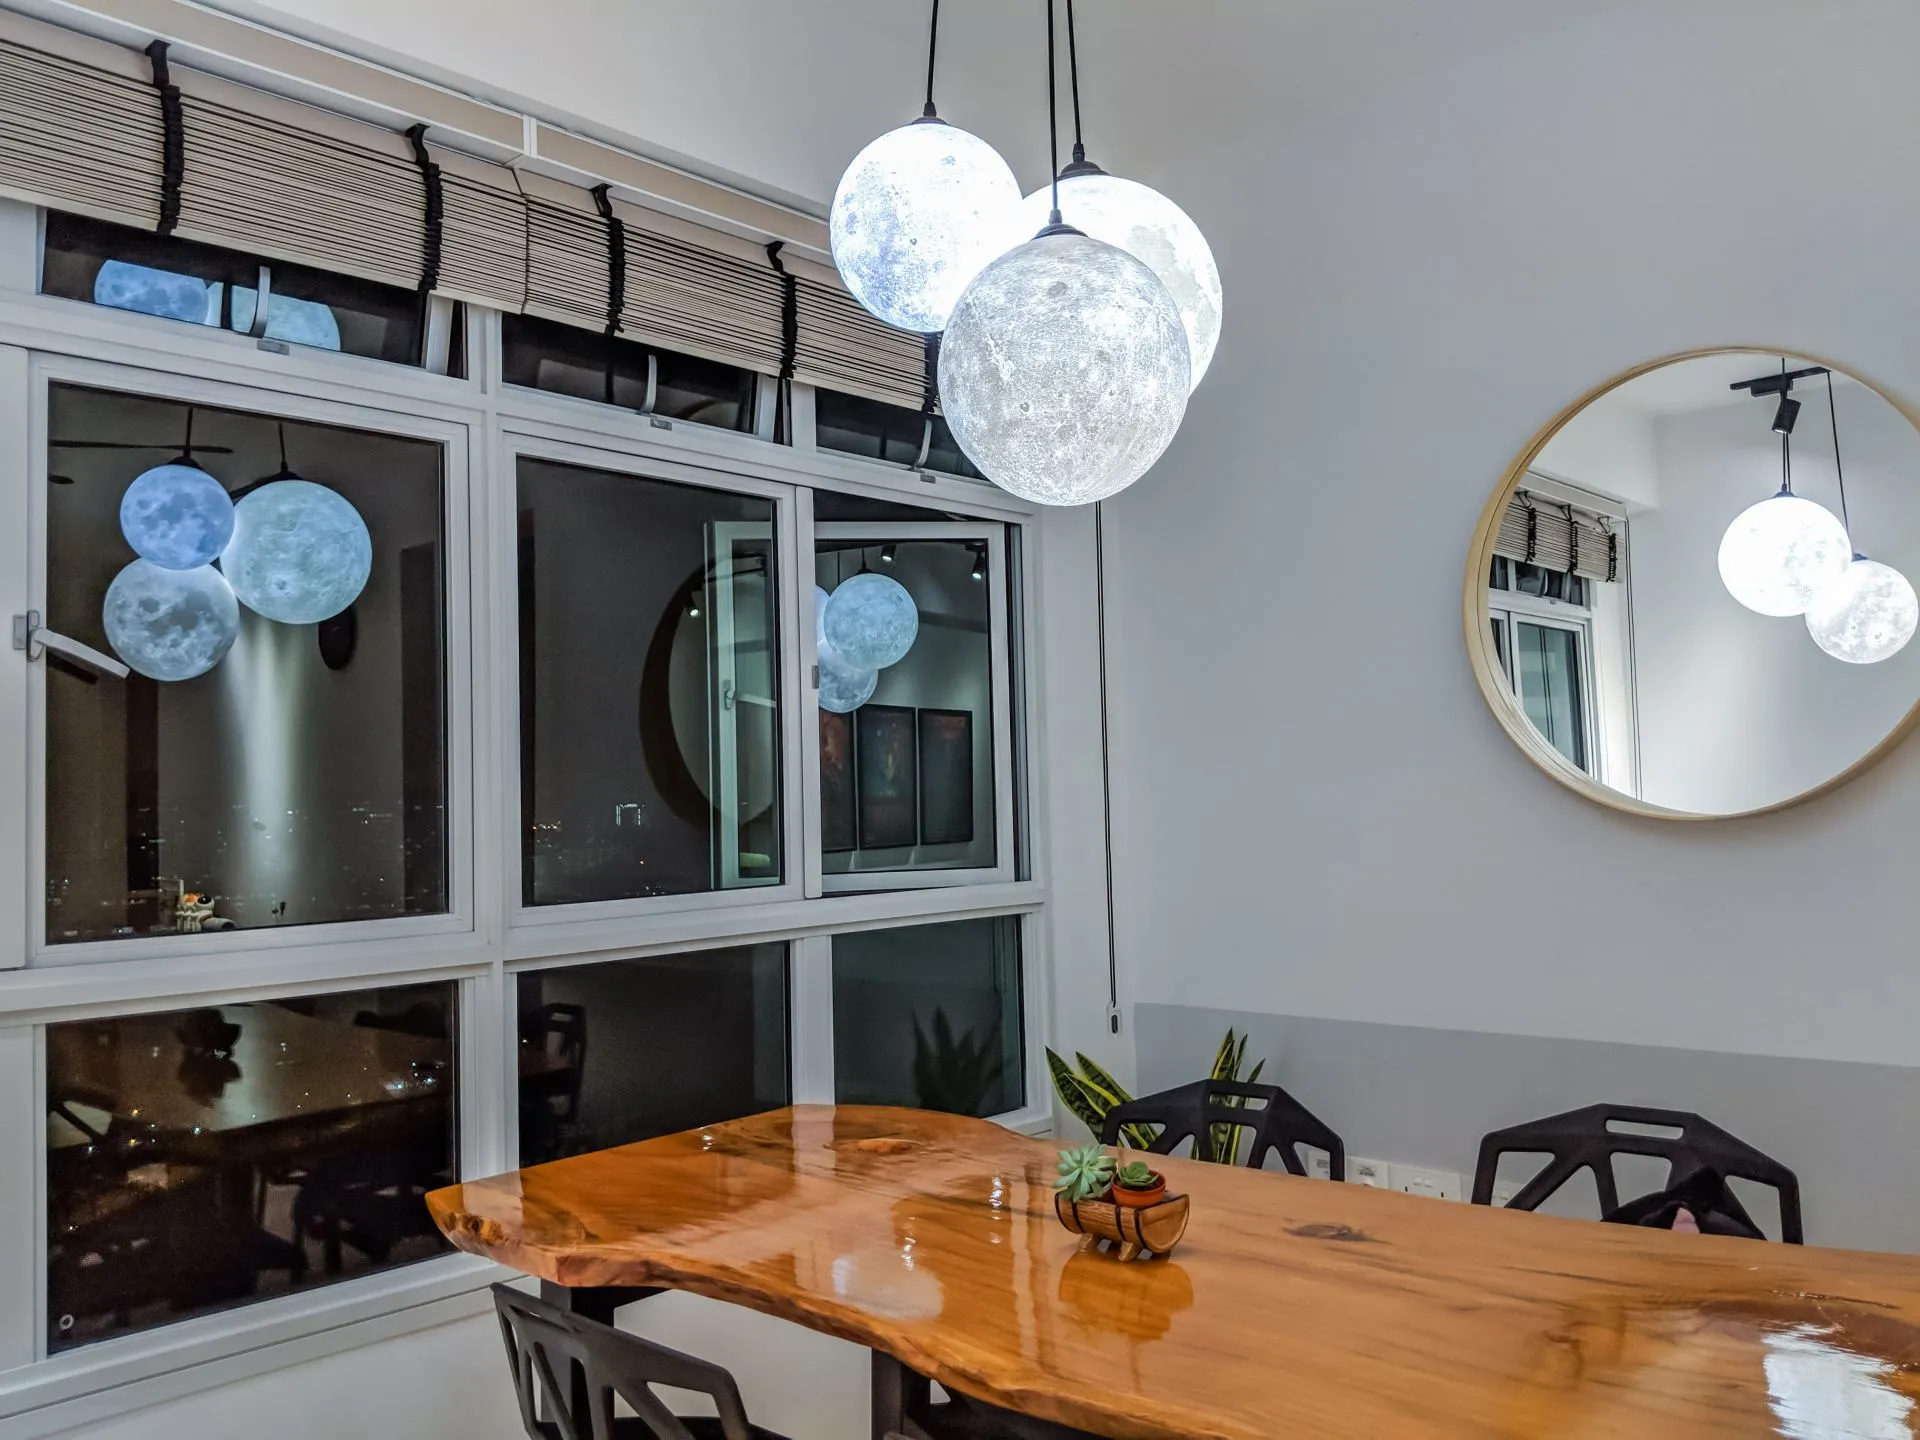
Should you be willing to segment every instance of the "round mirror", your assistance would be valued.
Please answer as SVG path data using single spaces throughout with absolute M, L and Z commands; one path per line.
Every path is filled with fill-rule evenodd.
M 1620 376 L 1568 408 L 1519 456 L 1486 506 L 1468 559 L 1464 609 L 1472 666 L 1495 716 L 1530 758 L 1568 786 L 1618 809 L 1676 818 L 1727 817 L 1777 809 L 1844 783 L 1893 746 L 1920 712 L 1920 644 L 1910 644 L 1920 612 L 1920 430 L 1903 408 L 1860 378 L 1794 353 L 1725 349 L 1663 359 Z

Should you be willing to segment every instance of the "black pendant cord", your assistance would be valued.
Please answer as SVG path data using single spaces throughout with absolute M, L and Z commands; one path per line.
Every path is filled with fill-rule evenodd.
M 606 342 L 605 377 L 605 402 L 614 404 L 616 359 L 615 342 L 620 329 L 625 300 L 626 261 L 624 224 L 613 212 L 608 185 L 603 183 L 591 191 L 597 210 L 606 225 L 607 253 L 609 271 L 608 282 L 607 316 L 604 333 Z
M 1100 744 L 1102 779 L 1109 997 L 1108 1020 L 1110 1034 L 1120 1034 L 1120 1002 L 1118 978 L 1111 758 L 1108 706 L 1108 675 L 1103 502 L 1095 501 L 1094 514 L 1098 687 L 1100 707 Z
M 1782 493 L 1792 495 L 1791 458 L 1790 452 L 1791 434 L 1790 430 L 1781 430 L 1782 458 Z M 1781 365 L 1781 375 L 1786 375 L 1787 365 L 1786 359 L 1782 356 Z
M 927 69 L 926 95 L 922 118 L 937 119 L 934 91 L 940 0 L 932 0 Z
M 1080 94 L 1078 79 L 1077 46 L 1074 0 L 1066 0 L 1067 31 L 1069 60 L 1070 88 L 1074 135 L 1072 151 L 1073 163 L 1078 166 L 1086 163 L 1086 152 L 1083 139 Z
M 1059 203 L 1059 182 L 1056 61 L 1056 32 L 1055 0 L 1047 0 L 1047 89 L 1051 198 L 1049 225 L 1063 224 Z
M 164 236 L 173 234 L 179 220 L 185 167 L 183 106 L 179 87 L 171 82 L 167 42 L 155 39 L 144 50 L 152 66 L 152 84 L 159 93 L 163 123 L 163 143 L 160 210 L 154 233 Z
M 195 407 L 190 404 L 186 407 L 184 443 L 180 463 L 190 467 L 195 466 L 193 455 L 193 432 L 195 416 Z
M 1847 531 L 1850 546 L 1852 545 L 1850 521 L 1844 485 L 1844 476 L 1837 423 L 1837 414 L 1834 404 L 1834 388 L 1830 369 L 1826 376 L 1829 401 L 1830 422 L 1839 496 L 1842 513 L 1843 526 Z

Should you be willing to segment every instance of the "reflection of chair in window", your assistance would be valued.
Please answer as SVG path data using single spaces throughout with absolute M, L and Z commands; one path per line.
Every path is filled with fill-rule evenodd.
M 523 1017 L 520 1052 L 520 1096 L 523 1157 L 529 1162 L 561 1157 L 579 1137 L 579 1115 L 587 1039 L 585 1007 L 575 1004 L 551 1003 Z
M 389 1107 L 390 1113 L 356 1117 L 337 1131 L 338 1149 L 309 1167 L 293 1204 L 293 1220 L 297 1242 L 316 1241 L 322 1246 L 324 1272 L 331 1277 L 344 1272 L 348 1248 L 375 1264 L 390 1263 L 398 1246 L 420 1241 L 422 1256 L 444 1249 L 424 1201 L 428 1191 L 453 1182 L 451 1134 L 446 1109 L 441 1105 L 415 1104 Z
M 369 1010 L 361 1010 L 355 1014 L 353 1022 L 356 1027 L 385 1030 L 432 1039 L 447 1039 L 449 1035 L 447 1007 L 441 1001 L 429 999 L 416 1002 L 397 1012 L 386 1014 Z

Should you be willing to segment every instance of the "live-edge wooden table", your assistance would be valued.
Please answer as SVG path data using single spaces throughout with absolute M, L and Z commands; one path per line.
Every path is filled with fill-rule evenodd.
M 1051 1213 L 1056 1147 L 981 1121 L 883 1108 L 796 1107 L 440 1190 L 428 1200 L 452 1243 L 537 1277 L 600 1319 L 636 1295 L 672 1287 L 747 1306 L 873 1349 L 878 1400 L 898 1405 L 922 1376 L 1004 1408 L 1123 1440 L 1243 1440 L 1271 1436 L 1701 1437 L 1816 1434 L 1890 1440 L 1920 1431 L 1920 1260 L 1644 1230 L 1471 1207 L 1230 1167 L 1167 1161 L 1171 1189 L 1192 1195 L 1192 1225 L 1173 1257 L 1129 1264 L 1082 1251 Z

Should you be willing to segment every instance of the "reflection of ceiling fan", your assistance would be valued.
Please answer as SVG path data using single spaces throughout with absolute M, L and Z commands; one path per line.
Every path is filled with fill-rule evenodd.
M 130 442 L 83 440 L 50 440 L 49 449 L 143 450 L 154 451 L 171 450 L 175 448 L 173 442 L 154 444 Z M 233 454 L 232 447 L 201 445 L 193 448 L 201 454 Z M 48 474 L 49 483 L 61 485 L 71 485 L 75 483 L 72 477 L 59 474 Z

